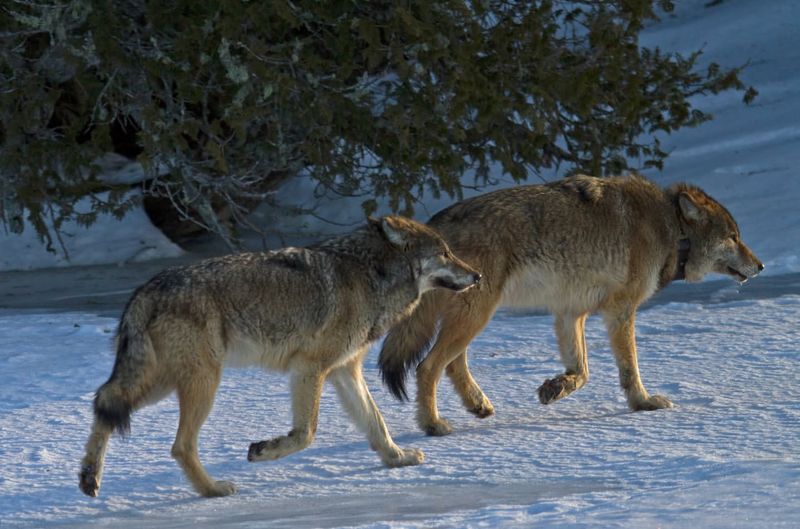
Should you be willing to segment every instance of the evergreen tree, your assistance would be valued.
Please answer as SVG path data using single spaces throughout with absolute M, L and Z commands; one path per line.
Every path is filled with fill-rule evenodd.
M 645 24 L 673 7 L 670 0 L 409 1 L 227 0 L 64 0 L 48 2 L 13 0 L 0 9 L 0 217 L 13 232 L 21 229 L 23 209 L 45 242 L 52 242 L 44 221 L 49 216 L 57 228 L 66 217 L 90 224 L 98 212 L 125 213 L 125 187 L 99 178 L 96 161 L 111 151 L 139 158 L 148 173 L 147 192 L 209 229 L 228 237 L 218 218 L 222 210 L 238 221 L 270 191 L 302 170 L 337 193 L 361 195 L 367 214 L 376 208 L 375 197 L 387 197 L 395 210 L 408 215 L 422 193 L 459 195 L 462 175 L 473 169 L 480 186 L 495 163 L 518 182 L 554 165 L 597 175 L 623 172 L 632 158 L 645 167 L 661 167 L 666 156 L 653 134 L 699 124 L 711 117 L 691 104 L 690 97 L 730 89 L 744 90 L 736 69 L 698 68 L 699 51 L 687 56 L 640 47 L 638 37 Z M 93 196 L 93 211 L 76 213 L 73 203 L 82 196 Z M 744 92 L 745 102 L 756 94 L 752 87 Z

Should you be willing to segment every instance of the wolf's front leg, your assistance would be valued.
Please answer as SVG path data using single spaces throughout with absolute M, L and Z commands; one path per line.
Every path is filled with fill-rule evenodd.
M 278 459 L 303 449 L 310 445 L 315 436 L 317 425 L 321 393 L 325 377 L 322 373 L 314 372 L 292 373 L 291 385 L 293 420 L 293 427 L 287 436 L 281 436 L 268 440 L 252 443 L 249 449 L 247 457 L 249 461 L 261 461 Z
M 635 310 L 627 308 L 623 310 L 607 310 L 602 313 L 607 327 L 613 353 L 618 367 L 621 386 L 625 393 L 630 408 L 635 411 L 660 409 L 673 407 L 672 403 L 666 397 L 659 395 L 650 396 L 644 387 L 639 374 L 635 333 Z
M 421 464 L 424 459 L 424 453 L 417 449 L 404 449 L 397 446 L 393 441 L 382 417 L 368 389 L 361 370 L 361 355 L 348 364 L 335 370 L 331 373 L 330 378 L 335 387 L 343 406 L 359 429 L 366 434 L 372 448 L 378 452 L 384 464 L 390 467 L 396 467 Z

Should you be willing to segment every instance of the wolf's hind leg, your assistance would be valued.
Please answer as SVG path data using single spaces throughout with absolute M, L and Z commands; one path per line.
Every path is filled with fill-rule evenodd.
M 452 428 L 448 421 L 439 415 L 437 400 L 437 393 L 438 383 L 444 369 L 457 354 L 451 354 L 448 349 L 449 341 L 440 334 L 439 339 L 423 362 L 417 368 L 417 420 L 419 427 L 429 436 L 443 436 L 452 433 Z
M 467 360 L 467 351 L 465 350 L 449 363 L 446 369 L 446 373 L 452 382 L 455 389 L 460 396 L 465 407 L 469 412 L 480 418 L 485 418 L 494 414 L 494 407 L 472 376 L 469 370 Z
M 249 449 L 247 459 L 251 461 L 275 460 L 286 456 L 303 449 L 310 445 L 315 436 L 316 432 L 321 395 L 325 376 L 320 372 L 299 372 L 292 374 L 291 385 L 293 420 L 293 427 L 289 434 L 271 439 L 252 443 Z
M 396 467 L 420 464 L 424 459 L 424 453 L 417 449 L 404 449 L 397 446 L 392 439 L 381 415 L 368 389 L 361 370 L 361 358 L 357 358 L 349 364 L 333 371 L 330 376 L 343 406 L 359 429 L 366 434 L 372 449 L 378 452 L 384 464 L 389 467 Z
M 444 370 L 452 366 L 447 372 L 467 409 L 476 415 L 485 417 L 492 414 L 494 409 L 491 403 L 474 380 L 468 370 L 465 353 L 468 345 L 484 328 L 496 310 L 499 300 L 498 296 L 487 291 L 474 296 L 468 292 L 460 299 L 460 303 L 452 305 L 442 319 L 440 332 L 435 344 L 425 359 L 417 368 L 417 418 L 420 428 L 431 436 L 443 436 L 452 432 L 452 428 L 446 420 L 439 416 L 436 395 L 438 382 Z
M 200 430 L 208 415 L 213 405 L 215 394 L 221 377 L 221 370 L 217 365 L 211 373 L 204 371 L 202 376 L 195 373 L 186 376 L 177 389 L 180 412 L 179 424 L 178 429 L 171 453 L 184 471 L 185 475 L 199 494 L 206 497 L 226 496 L 237 492 L 234 484 L 230 482 L 213 480 L 206 471 L 199 459 L 198 450 L 198 438 Z
M 565 373 L 545 381 L 538 389 L 539 398 L 541 403 L 548 404 L 565 397 L 584 386 L 588 379 L 589 373 L 588 368 L 587 349 L 585 339 L 585 322 L 588 314 L 577 315 L 579 316 L 560 314 L 556 315 L 555 326 L 557 338 L 561 359 L 566 369 Z
M 81 463 L 81 468 L 79 476 L 79 488 L 87 495 L 93 497 L 97 497 L 100 486 L 105 457 L 110 436 L 113 428 L 104 422 L 95 418 L 90 435 L 86 444 L 85 455 Z

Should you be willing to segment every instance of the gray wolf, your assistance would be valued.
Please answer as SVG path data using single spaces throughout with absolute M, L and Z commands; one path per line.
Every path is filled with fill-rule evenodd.
M 275 460 L 307 447 L 315 437 L 321 390 L 326 379 L 331 380 L 346 411 L 367 437 L 385 465 L 392 467 L 420 464 L 424 457 L 420 450 L 399 448 L 393 441 L 363 379 L 361 364 L 370 344 L 383 335 L 389 327 L 412 310 L 424 292 L 437 287 L 460 292 L 478 283 L 481 275 L 452 254 L 443 239 L 427 226 L 395 215 L 371 220 L 355 232 L 304 249 L 293 248 L 261 253 L 246 253 L 205 260 L 189 266 L 167 269 L 136 290 L 123 313 L 116 336 L 116 361 L 110 379 L 98 389 L 94 402 L 94 420 L 81 466 L 79 486 L 89 497 L 98 495 L 109 436 L 115 429 L 124 434 L 129 428 L 131 412 L 176 391 L 179 404 L 179 425 L 171 452 L 196 490 L 205 497 L 222 496 L 236 492 L 232 482 L 212 480 L 198 458 L 198 433 L 211 409 L 224 365 L 252 365 L 290 373 L 293 425 L 288 435 L 250 444 L 248 461 Z
M 449 377 L 467 409 L 479 418 L 493 414 L 493 406 L 469 372 L 466 353 L 468 344 L 484 328 L 500 305 L 545 308 L 555 315 L 555 331 L 564 373 L 545 381 L 538 390 L 539 400 L 546 405 L 563 398 L 586 384 L 589 376 L 584 326 L 588 314 L 599 312 L 604 320 L 628 405 L 634 410 L 653 410 L 673 406 L 665 396 L 648 394 L 639 375 L 634 328 L 637 307 L 658 290 L 677 278 L 696 282 L 711 272 L 729 275 L 740 282 L 758 274 L 764 266 L 740 239 L 739 227 L 729 212 L 701 189 L 682 183 L 663 189 L 639 176 L 606 178 L 579 176 L 545 184 L 522 186 L 492 192 L 456 203 L 433 216 L 428 224 L 442 234 L 456 254 L 485 275 L 482 284 L 459 297 L 440 291 L 426 293 L 416 311 L 388 333 L 378 359 L 383 379 L 396 398 L 406 398 L 405 381 L 407 371 L 416 364 L 418 425 L 430 435 L 447 435 L 452 427 L 439 415 L 436 402 L 437 384 L 444 370 Z

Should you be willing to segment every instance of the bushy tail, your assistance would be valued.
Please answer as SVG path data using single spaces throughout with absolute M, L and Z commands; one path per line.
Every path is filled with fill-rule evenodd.
M 125 436 L 130 430 L 130 415 L 146 395 L 147 391 L 145 372 L 153 357 L 153 347 L 146 329 L 153 315 L 150 303 L 134 296 L 126 308 L 119 325 L 116 341 L 117 348 L 115 364 L 110 379 L 97 390 L 94 401 L 94 412 L 96 419 Z
M 379 357 L 378 362 L 383 382 L 394 396 L 400 400 L 409 400 L 405 386 L 408 371 L 419 363 L 428 352 L 437 334 L 437 326 L 440 316 L 440 307 L 443 297 L 438 291 L 430 291 L 424 295 L 419 305 L 411 315 L 393 327 L 385 338 Z

